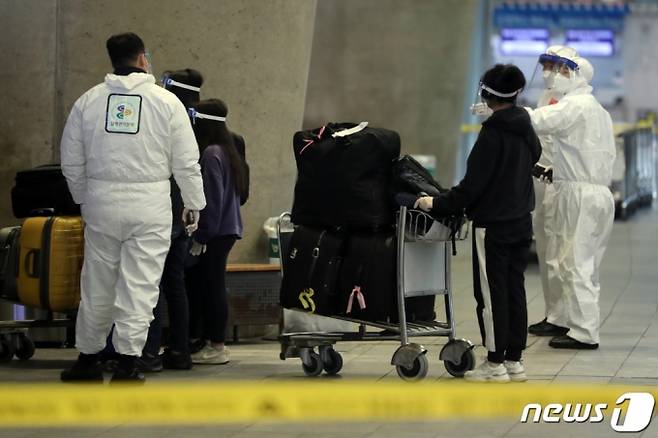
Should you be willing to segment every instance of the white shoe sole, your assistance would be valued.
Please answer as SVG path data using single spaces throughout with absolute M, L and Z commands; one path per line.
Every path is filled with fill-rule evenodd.
M 481 382 L 492 383 L 508 383 L 512 380 L 509 375 L 505 374 L 506 375 L 492 376 L 488 377 L 476 376 L 471 376 L 465 375 L 464 378 L 466 381 L 473 382 L 478 382 L 483 383 Z
M 524 371 L 520 373 L 508 373 L 509 377 L 512 382 L 524 382 L 528 380 L 527 376 Z
M 220 362 L 213 359 L 192 359 L 192 363 L 194 364 L 198 364 L 202 365 L 206 364 L 207 365 L 222 365 L 227 364 L 229 363 L 228 359 L 227 361 Z

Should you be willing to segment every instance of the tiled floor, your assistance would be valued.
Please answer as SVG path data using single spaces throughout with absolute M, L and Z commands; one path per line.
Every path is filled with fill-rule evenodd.
M 658 385 L 658 210 L 640 212 L 627 222 L 616 223 L 602 269 L 601 313 L 602 318 L 601 347 L 598 351 L 555 351 L 547 346 L 548 339 L 530 336 L 525 359 L 529 378 L 534 382 Z M 513 419 L 496 422 L 452 422 L 401 424 L 362 423 L 352 424 L 254 424 L 248 425 L 138 428 L 118 426 L 109 428 L 0 429 L 0 437 L 114 437 L 262 437 L 312 437 L 427 437 L 450 436 L 475 437 L 604 437 L 617 435 L 606 422 L 596 425 L 550 424 L 524 425 Z M 201 379 L 216 380 L 304 378 L 299 360 L 280 361 L 278 344 L 261 341 L 231 345 L 232 362 L 224 366 L 198 366 L 189 372 L 165 372 L 149 376 L 148 386 L 170 379 Z M 396 345 L 392 343 L 373 343 L 343 343 L 336 346 L 343 355 L 345 363 L 341 378 L 334 378 L 330 384 L 338 385 L 346 379 L 359 378 L 375 381 L 398 378 L 389 362 Z M 75 350 L 38 350 L 33 360 L 22 363 L 16 362 L 0 366 L 0 382 L 45 382 L 57 380 L 59 371 L 75 357 Z M 471 285 L 469 244 L 462 243 L 453 264 L 453 279 L 458 335 L 477 342 L 479 337 L 474 311 Z M 530 265 L 527 274 L 528 307 L 531 322 L 539 321 L 543 314 L 543 304 L 536 265 Z M 436 357 L 445 339 L 424 342 L 430 351 L 430 380 L 450 378 Z M 658 419 L 643 433 L 642 437 L 658 437 Z M 485 352 L 478 346 L 478 357 Z

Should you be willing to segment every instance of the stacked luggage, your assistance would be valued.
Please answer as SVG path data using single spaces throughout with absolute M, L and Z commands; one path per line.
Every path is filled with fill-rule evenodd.
M 78 206 L 73 202 L 64 178 L 58 165 L 47 165 L 17 173 L 15 186 L 12 190 L 12 206 L 15 217 L 25 219 L 22 225 L 0 229 L 0 298 L 27 306 L 54 312 L 71 312 L 77 309 L 80 299 L 80 276 L 83 259 L 83 225 Z M 6 340 L 13 332 L 0 338 L 0 361 L 12 359 L 10 353 L 15 346 Z M 21 322 L 14 322 L 11 327 L 21 327 Z
M 293 136 L 293 147 L 298 173 L 291 216 L 295 229 L 286 254 L 282 254 L 283 276 L 280 300 L 283 307 L 326 316 L 336 316 L 374 322 L 398 322 L 397 285 L 397 240 L 395 226 L 397 206 L 393 196 L 397 192 L 392 175 L 400 154 L 400 137 L 396 132 L 355 123 L 331 123 L 318 129 L 298 132 Z M 434 319 L 434 296 L 410 298 L 406 300 L 407 318 L 411 321 L 428 321 Z

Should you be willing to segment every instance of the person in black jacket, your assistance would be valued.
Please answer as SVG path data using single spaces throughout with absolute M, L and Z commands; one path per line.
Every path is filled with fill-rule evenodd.
M 480 96 L 494 112 L 483 124 L 478 138 L 468 158 L 466 174 L 462 181 L 448 192 L 437 197 L 421 197 L 415 205 L 437 217 L 466 214 L 473 222 L 473 257 L 474 291 L 477 304 L 477 316 L 484 344 L 488 351 L 487 361 L 465 375 L 466 380 L 507 382 L 527 380 L 521 358 L 527 340 L 527 309 L 524 284 L 524 277 L 532 235 L 531 213 L 535 202 L 531 171 L 541 155 L 541 146 L 527 113 L 523 108 L 516 106 L 516 98 L 525 86 L 524 74 L 515 66 L 498 64 L 484 74 L 481 81 Z

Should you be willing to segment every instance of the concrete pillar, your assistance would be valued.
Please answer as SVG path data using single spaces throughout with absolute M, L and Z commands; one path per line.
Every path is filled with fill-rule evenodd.
M 460 128 L 465 90 L 468 85 L 466 81 L 469 65 L 469 56 L 478 0 L 418 0 L 410 1 L 388 0 L 325 0 L 318 3 L 314 41 L 304 123 L 307 128 L 315 127 L 331 121 L 368 121 L 374 125 L 399 131 L 402 139 L 403 153 L 417 153 L 434 154 L 438 159 L 437 173 L 439 181 L 448 186 L 452 183 L 459 144 Z
M 3 54 L 5 43 L 10 53 L 21 53 L 25 47 L 43 64 L 44 87 L 48 88 L 47 112 L 39 107 L 48 126 L 45 151 L 49 152 L 54 129 L 58 141 L 64 123 L 75 100 L 88 89 L 101 81 L 111 67 L 105 49 L 105 41 L 112 34 L 129 31 L 137 32 L 144 40 L 151 54 L 156 75 L 167 69 L 196 68 L 206 76 L 201 98 L 217 97 L 227 102 L 229 109 L 228 127 L 246 137 L 247 159 L 251 168 L 251 197 L 244 209 L 245 237 L 232 252 L 232 261 L 266 261 L 266 242 L 261 228 L 265 219 L 290 208 L 295 174 L 291 145 L 292 134 L 301 128 L 310 59 L 316 0 L 224 0 L 220 2 L 184 2 L 168 0 L 35 1 L 16 2 L 2 0 L 2 23 L 15 30 L 16 38 L 0 42 Z M 15 89 L 15 106 L 20 107 L 20 117 L 11 116 L 12 109 L 5 109 L 13 123 L 20 123 L 23 128 L 36 126 L 36 120 L 23 116 L 23 107 L 33 109 L 34 100 L 44 93 L 34 88 L 34 78 L 22 62 L 16 64 L 15 78 L 25 77 L 20 88 L 14 83 L 3 81 L 1 90 Z M 9 148 L 4 136 L 18 134 L 9 126 L 0 133 L 0 153 Z M 20 143 L 35 156 L 37 140 Z M 12 175 L 16 168 L 25 167 L 25 160 L 13 166 L 7 166 L 6 175 Z M 11 6 L 15 11 L 16 19 L 4 14 Z M 27 4 L 33 5 L 39 14 L 33 17 Z M 3 202 L 1 207 L 5 218 L 9 203 Z M 52 152 L 58 157 L 58 143 Z M 53 102 L 54 87 L 58 93 Z M 55 12 L 58 19 L 53 27 Z
M 3 101 L 0 110 L 0 227 L 10 226 L 18 223 L 11 213 L 10 194 L 16 170 L 50 162 L 53 148 L 54 120 L 52 116 L 55 105 L 55 84 L 54 79 L 56 52 L 56 18 L 57 2 L 53 0 L 28 0 L 22 1 L 0 0 L 0 29 L 4 30 L 0 43 L 0 56 L 2 67 L 0 71 L 0 95 Z

